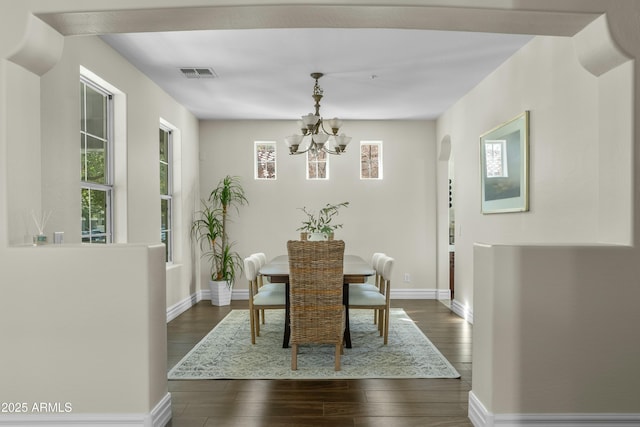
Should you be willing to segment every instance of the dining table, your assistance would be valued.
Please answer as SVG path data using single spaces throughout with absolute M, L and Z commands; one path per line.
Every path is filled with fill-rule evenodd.
M 345 326 L 344 339 L 346 348 L 352 348 L 349 324 L 349 284 L 365 283 L 369 276 L 375 275 L 375 271 L 370 264 L 361 257 L 356 255 L 345 254 L 343 262 L 343 303 L 345 307 Z M 265 276 L 273 283 L 285 283 L 285 319 L 283 343 L 283 348 L 289 348 L 290 332 L 290 305 L 289 282 L 289 262 L 288 255 L 279 255 L 274 258 L 262 266 L 259 270 L 259 274 Z

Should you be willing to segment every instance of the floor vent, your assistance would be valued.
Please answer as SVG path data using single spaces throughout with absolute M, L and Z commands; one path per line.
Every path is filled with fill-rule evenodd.
M 215 72 L 212 68 L 204 68 L 185 67 L 179 69 L 185 77 L 190 79 L 207 78 L 216 78 L 217 76 Z

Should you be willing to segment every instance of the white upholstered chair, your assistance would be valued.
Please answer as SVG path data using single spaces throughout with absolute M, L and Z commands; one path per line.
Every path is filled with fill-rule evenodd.
M 376 290 L 372 290 L 358 289 L 355 285 L 349 287 L 349 310 L 356 309 L 373 309 L 377 311 L 378 315 L 378 327 L 380 335 L 384 337 L 384 344 L 388 344 L 389 319 L 391 275 L 394 259 L 383 254 L 378 261 L 378 266 L 380 266 L 380 288 Z
M 259 273 L 259 269 L 266 264 L 267 258 L 265 254 L 260 252 L 249 255 L 256 259 L 258 263 L 258 270 L 257 274 L 258 286 L 258 290 L 269 290 L 280 289 L 284 292 L 285 284 L 283 283 L 273 283 L 269 282 L 267 277 L 264 276 Z
M 260 262 L 257 257 L 250 256 L 244 259 L 244 265 L 245 275 L 248 281 L 249 291 L 249 305 L 251 328 L 251 342 L 255 345 L 256 336 L 260 337 L 260 314 L 261 310 L 272 309 L 284 309 L 286 301 L 285 291 L 285 287 L 277 287 L 273 289 L 261 289 L 259 292 L 258 279 L 258 271 L 260 266 Z
M 377 291 L 381 288 L 379 284 L 381 275 L 380 266 L 378 265 L 381 258 L 386 255 L 383 253 L 377 252 L 372 255 L 371 264 L 372 267 L 376 273 L 373 277 L 375 282 L 371 283 L 358 284 L 354 284 L 351 286 L 360 286 L 362 291 L 363 290 Z
M 375 271 L 375 275 L 370 277 L 374 278 L 373 279 L 373 283 L 369 282 L 365 283 L 353 283 L 349 284 L 349 293 L 365 291 L 380 291 L 380 284 L 382 264 L 384 262 L 380 262 L 386 255 L 380 252 L 377 252 L 372 255 L 371 262 L 372 269 Z M 373 323 L 377 325 L 378 319 L 378 311 L 374 309 Z
M 268 278 L 260 273 L 260 268 L 266 264 L 267 260 L 265 253 L 261 252 L 258 252 L 250 255 L 252 257 L 256 260 L 257 264 L 257 270 L 258 292 L 263 291 L 272 291 L 277 290 L 281 292 L 285 292 L 285 283 L 273 283 L 269 282 Z M 264 309 L 260 309 L 260 315 L 261 323 L 265 325 L 265 313 Z

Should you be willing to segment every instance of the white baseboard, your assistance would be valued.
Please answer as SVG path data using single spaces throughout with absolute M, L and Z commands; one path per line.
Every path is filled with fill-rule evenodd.
M 172 417 L 171 402 L 171 394 L 167 393 L 160 401 L 152 411 L 150 418 L 150 423 L 147 427 L 164 427 L 168 424 Z
M 450 290 L 424 289 L 392 289 L 391 294 L 391 299 L 447 299 L 450 294 Z M 248 289 L 232 289 L 232 300 L 248 300 Z M 202 299 L 210 299 L 210 294 L 209 290 L 202 290 L 201 293 Z
M 594 427 L 640 426 L 640 414 L 636 413 L 625 414 L 613 413 L 580 413 L 568 414 L 564 413 L 554 414 L 493 414 L 488 411 L 475 395 L 472 390 L 469 395 L 469 405 L 468 416 L 472 423 L 476 427 L 581 427 L 585 426 Z
M 451 310 L 460 317 L 464 319 L 469 323 L 473 324 L 473 311 L 469 308 L 462 304 L 458 301 L 454 299 L 451 303 Z
M 476 427 L 491 427 L 494 425 L 493 414 L 489 413 L 485 407 L 479 399 L 475 395 L 472 390 L 469 392 L 468 407 L 468 417 L 472 423 Z
M 451 291 L 448 289 L 443 289 L 441 290 L 437 290 L 437 298 L 435 299 L 442 300 L 450 300 L 451 298 Z
M 172 417 L 171 408 L 171 396 L 168 392 L 162 400 L 157 404 L 150 414 L 80 414 L 68 413 L 44 414 L 4 415 L 0 416 L 0 426 L 23 427 L 45 427 L 49 426 L 88 427 L 165 427 Z
M 199 293 L 195 293 L 179 302 L 173 305 L 167 309 L 167 323 L 174 319 L 184 312 L 190 308 L 202 298 L 199 298 Z
M 392 289 L 391 294 L 391 299 L 425 299 L 446 300 L 450 298 L 450 289 L 441 290 L 435 289 Z M 167 309 L 167 322 L 171 321 L 201 300 L 211 300 L 210 289 L 203 289 L 177 303 Z M 451 305 L 451 308 L 454 313 L 473 324 L 473 317 L 470 310 L 466 309 L 458 302 L 454 300 Z M 232 300 L 248 300 L 248 289 L 232 289 Z
M 390 296 L 391 299 L 440 299 L 439 291 L 436 289 L 396 289 L 392 288 Z
M 232 289 L 231 300 L 248 300 L 249 296 L 248 289 Z M 198 293 L 200 297 L 199 300 L 211 300 L 211 293 L 209 289 L 204 289 L 206 290 L 202 290 Z
M 441 300 L 450 298 L 450 290 L 426 289 L 392 289 L 391 294 L 391 299 L 434 299 Z M 234 289 L 232 292 L 232 300 L 248 300 L 248 289 Z M 201 299 L 210 300 L 210 294 L 209 290 L 201 290 Z
M 232 292 L 232 300 L 248 300 L 249 298 L 249 293 L 248 289 L 238 289 L 240 290 L 233 289 Z

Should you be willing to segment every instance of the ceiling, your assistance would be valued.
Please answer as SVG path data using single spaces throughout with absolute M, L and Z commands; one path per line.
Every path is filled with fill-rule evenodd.
M 292 29 L 208 30 L 111 34 L 100 36 L 136 67 L 200 119 L 278 119 L 294 120 L 312 111 L 314 102 L 311 96 L 314 82 L 310 75 L 313 71 L 325 73 L 319 82 L 325 93 L 321 103 L 321 113 L 325 118 L 336 117 L 355 120 L 435 119 L 531 39 L 528 35 L 499 34 L 450 31 L 379 29 Z M 186 78 L 180 69 L 185 67 L 212 68 L 215 78 Z

